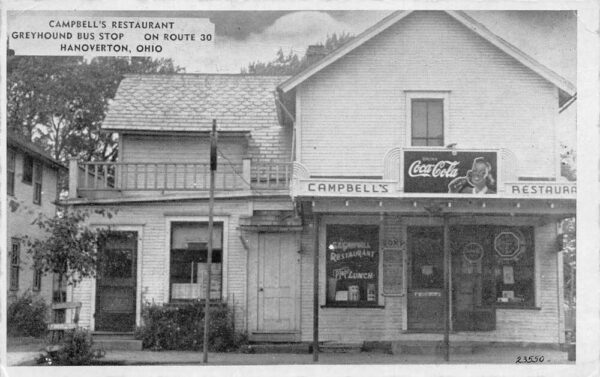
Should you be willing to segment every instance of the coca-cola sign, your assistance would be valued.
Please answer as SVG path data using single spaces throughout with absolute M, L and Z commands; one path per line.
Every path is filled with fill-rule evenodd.
M 467 151 L 423 151 L 412 150 L 404 152 L 404 192 L 417 193 L 442 193 L 465 194 L 495 194 L 497 190 L 497 153 L 492 151 L 475 152 Z

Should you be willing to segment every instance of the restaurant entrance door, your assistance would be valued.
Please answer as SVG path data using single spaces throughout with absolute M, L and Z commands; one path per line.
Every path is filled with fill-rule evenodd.
M 443 294 L 444 280 L 443 227 L 435 226 L 416 226 L 407 228 L 408 272 L 408 331 L 441 331 L 444 327 L 444 298 Z
M 492 266 L 492 236 L 487 226 L 461 226 L 450 228 L 452 251 L 452 270 L 453 295 L 452 300 L 453 316 L 453 331 L 483 331 L 495 329 L 495 317 L 494 300 L 495 296 L 494 285 L 494 272 Z

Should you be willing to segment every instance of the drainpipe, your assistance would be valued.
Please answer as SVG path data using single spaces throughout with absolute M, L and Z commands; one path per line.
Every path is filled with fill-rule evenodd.
M 313 361 L 318 362 L 319 346 L 318 340 L 319 312 L 319 273 L 319 214 L 314 214 L 314 245 L 313 268 L 313 339 Z

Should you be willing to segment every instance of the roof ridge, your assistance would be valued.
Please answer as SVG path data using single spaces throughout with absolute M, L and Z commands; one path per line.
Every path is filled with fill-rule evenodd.
M 231 73 L 201 73 L 193 72 L 191 73 L 129 73 L 122 75 L 125 77 L 153 76 L 165 77 L 184 76 L 221 76 L 244 77 L 272 77 L 276 78 L 283 77 L 291 77 L 292 75 L 253 74 Z

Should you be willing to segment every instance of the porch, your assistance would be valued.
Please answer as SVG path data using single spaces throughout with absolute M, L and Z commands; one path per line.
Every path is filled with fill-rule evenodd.
M 210 186 L 210 163 L 172 162 L 159 163 L 149 162 L 82 162 L 72 159 L 69 165 L 69 199 L 85 198 L 92 199 L 123 197 L 139 197 L 180 193 L 208 193 Z M 241 164 L 220 164 L 215 173 L 215 191 L 221 194 L 271 194 L 282 190 L 288 192 L 292 169 L 292 164 L 288 162 L 262 161 L 243 159 Z

